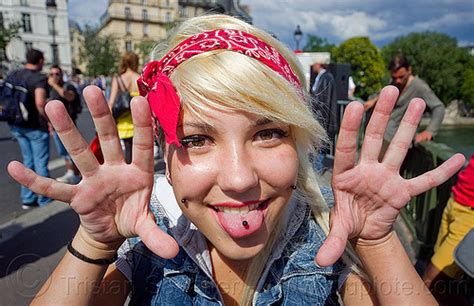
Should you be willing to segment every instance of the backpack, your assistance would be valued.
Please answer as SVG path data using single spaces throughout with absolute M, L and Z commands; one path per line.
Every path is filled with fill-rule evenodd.
M 6 121 L 11 124 L 20 125 L 28 122 L 29 114 L 27 109 L 28 97 L 28 89 L 25 80 L 17 78 L 15 72 L 14 74 L 9 75 L 0 87 L 0 121 Z

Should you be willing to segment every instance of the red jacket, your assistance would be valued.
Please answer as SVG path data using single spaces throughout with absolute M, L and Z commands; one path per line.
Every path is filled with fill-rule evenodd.
M 458 174 L 458 180 L 456 184 L 452 189 L 453 197 L 455 201 L 463 205 L 473 207 L 474 209 L 474 154 L 472 154 L 468 166 Z

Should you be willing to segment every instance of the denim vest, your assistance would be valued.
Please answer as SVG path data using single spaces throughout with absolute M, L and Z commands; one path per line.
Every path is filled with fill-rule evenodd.
M 172 259 L 164 259 L 154 254 L 137 238 L 128 239 L 119 252 L 120 257 L 116 264 L 118 269 L 131 281 L 132 287 L 130 305 L 223 305 L 221 295 L 212 277 L 209 255 L 204 237 L 188 220 L 180 230 L 178 225 L 173 228 L 173 218 L 166 214 L 156 197 L 152 196 L 151 206 L 160 227 L 177 240 L 180 247 L 178 255 Z M 288 230 L 280 236 L 268 261 L 258 285 L 253 301 L 253 305 L 339 305 L 337 295 L 338 281 L 346 272 L 341 260 L 329 267 L 319 267 L 314 262 L 315 256 L 326 236 L 314 219 L 308 205 L 298 201 L 293 201 L 294 206 L 290 208 L 292 212 L 286 221 Z M 332 195 L 327 189 L 321 189 L 325 198 Z M 162 184 L 166 181 L 162 179 L 154 182 Z M 184 216 L 179 216 L 179 220 L 183 221 Z

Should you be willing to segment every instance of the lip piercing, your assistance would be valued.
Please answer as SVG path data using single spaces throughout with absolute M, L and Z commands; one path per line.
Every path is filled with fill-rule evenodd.
M 185 198 L 181 199 L 181 203 L 183 203 L 183 204 L 187 202 L 187 200 L 188 199 Z
M 245 227 L 249 226 L 248 225 L 248 223 L 245 219 L 243 222 L 242 220 L 242 225 Z
M 297 186 L 295 185 L 291 185 L 290 187 L 294 190 L 296 190 Z

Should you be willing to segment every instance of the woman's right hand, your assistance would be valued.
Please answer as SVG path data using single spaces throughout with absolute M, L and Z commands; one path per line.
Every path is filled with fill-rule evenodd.
M 62 184 L 51 178 L 41 177 L 18 162 L 14 161 L 9 164 L 8 171 L 13 178 L 36 193 L 65 202 L 70 203 L 71 208 L 79 215 L 81 223 L 79 233 L 82 239 L 92 246 L 99 245 L 116 250 L 127 237 L 139 236 L 146 246 L 156 254 L 164 258 L 171 258 L 177 255 L 178 245 L 173 238 L 160 230 L 148 205 L 150 200 L 153 184 L 154 165 L 153 152 L 153 130 L 150 110 L 146 99 L 142 97 L 135 97 L 131 106 L 134 125 L 133 160 L 130 165 L 125 162 L 116 126 L 101 90 L 95 86 L 88 86 L 83 93 L 98 134 L 105 162 L 99 165 L 88 144 L 80 134 L 68 114 L 62 103 L 58 101 L 50 101 L 46 106 L 46 112 L 57 133 L 82 175 L 82 181 L 77 185 Z

